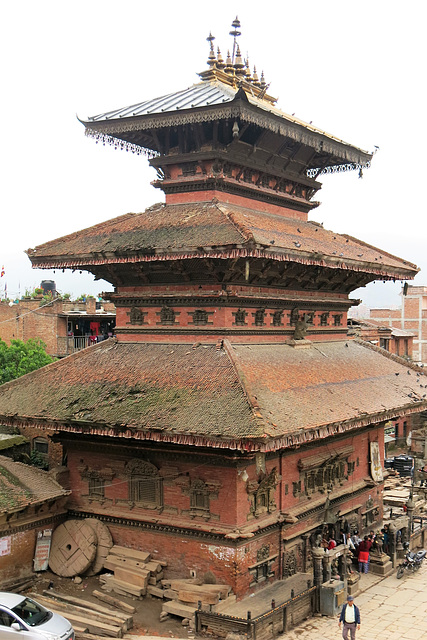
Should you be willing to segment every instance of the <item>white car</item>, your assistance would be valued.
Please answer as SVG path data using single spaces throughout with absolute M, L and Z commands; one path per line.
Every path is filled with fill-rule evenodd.
M 33 600 L 20 594 L 5 592 L 0 592 L 0 640 L 75 640 L 75 634 L 70 622 L 61 616 L 48 610 Z

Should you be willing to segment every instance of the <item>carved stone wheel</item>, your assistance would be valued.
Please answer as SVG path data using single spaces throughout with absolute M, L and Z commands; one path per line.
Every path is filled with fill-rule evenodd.
M 90 567 L 85 573 L 86 576 L 92 576 L 97 574 L 103 569 L 105 560 L 113 544 L 113 540 L 110 532 L 107 526 L 99 520 L 95 518 L 86 518 L 84 522 L 93 528 L 97 535 L 98 542 L 95 559 Z
M 49 567 L 54 573 L 62 577 L 72 577 L 84 573 L 91 565 L 95 559 L 97 547 L 97 535 L 95 530 L 88 524 L 81 520 L 69 520 L 56 528 L 52 537 L 51 549 L 49 561 Z

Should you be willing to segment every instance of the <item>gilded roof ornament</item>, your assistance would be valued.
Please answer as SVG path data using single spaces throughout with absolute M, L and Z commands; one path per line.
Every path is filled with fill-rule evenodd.
M 243 61 L 239 45 L 237 45 L 236 54 L 234 64 L 236 75 L 241 76 L 245 76 L 246 74 L 245 69 L 245 65 Z
M 241 35 L 241 31 L 239 29 L 241 28 L 241 24 L 237 16 L 236 17 L 234 21 L 233 21 L 231 26 L 234 28 L 229 32 L 229 35 L 233 36 L 234 40 L 233 41 L 233 52 L 232 59 L 233 65 L 235 62 L 235 57 L 237 54 L 236 50 L 237 44 L 237 37 Z
M 233 38 L 233 42 L 232 55 L 228 49 L 225 63 L 218 46 L 216 57 L 213 42 L 215 39 L 210 32 L 207 40 L 210 44 L 210 49 L 207 64 L 209 69 L 198 74 L 205 81 L 217 80 L 236 89 L 240 87 L 248 94 L 268 102 L 273 105 L 277 100 L 266 93 L 269 87 L 265 80 L 264 73 L 262 73 L 260 81 L 255 68 L 252 76 L 251 74 L 248 54 L 245 60 L 242 56 L 240 47 L 236 40 L 241 34 L 241 24 L 237 16 L 232 23 L 232 29 L 229 33 Z
M 232 59 L 229 50 L 227 53 L 225 68 L 224 69 L 225 73 L 232 75 L 234 75 L 234 68 L 232 63 Z
M 212 69 L 216 67 L 216 59 L 214 49 L 213 42 L 215 38 L 210 32 L 208 37 L 206 39 L 210 44 L 210 49 L 208 58 L 207 62 L 208 66 Z
M 218 46 L 217 51 L 217 68 L 221 70 L 224 69 L 225 65 L 225 63 L 222 57 L 221 51 L 220 50 Z

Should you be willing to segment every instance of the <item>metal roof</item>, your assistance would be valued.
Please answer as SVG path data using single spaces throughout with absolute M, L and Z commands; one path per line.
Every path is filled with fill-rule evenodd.
M 230 86 L 217 79 L 212 80 L 205 80 L 186 89 L 136 104 L 88 117 L 86 121 L 81 121 L 87 126 L 94 125 L 98 123 L 128 119 L 137 117 L 159 115 L 187 110 L 231 103 L 235 98 L 240 88 Z M 245 95 L 250 104 L 273 116 L 286 120 L 289 124 L 298 126 L 310 133 L 324 136 L 330 140 L 363 153 L 371 157 L 372 153 L 361 149 L 329 133 L 284 112 L 270 102 L 257 96 L 245 86 Z
M 88 122 L 96 122 L 108 120 L 157 114 L 178 110 L 189 109 L 203 107 L 230 102 L 234 99 L 237 91 L 230 87 L 222 83 L 217 82 L 213 83 L 201 82 L 186 89 L 149 100 L 131 106 L 118 109 L 104 113 L 88 118 Z

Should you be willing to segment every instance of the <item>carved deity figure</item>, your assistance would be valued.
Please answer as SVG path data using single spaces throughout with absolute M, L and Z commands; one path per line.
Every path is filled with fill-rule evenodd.
M 293 338 L 295 340 L 303 340 L 307 332 L 307 315 L 305 314 L 302 320 L 299 316 L 297 320 L 296 320 L 294 333 Z
M 143 322 L 143 315 L 141 311 L 141 310 L 136 307 L 132 307 L 130 311 L 130 316 L 129 314 L 131 324 L 142 324 Z

